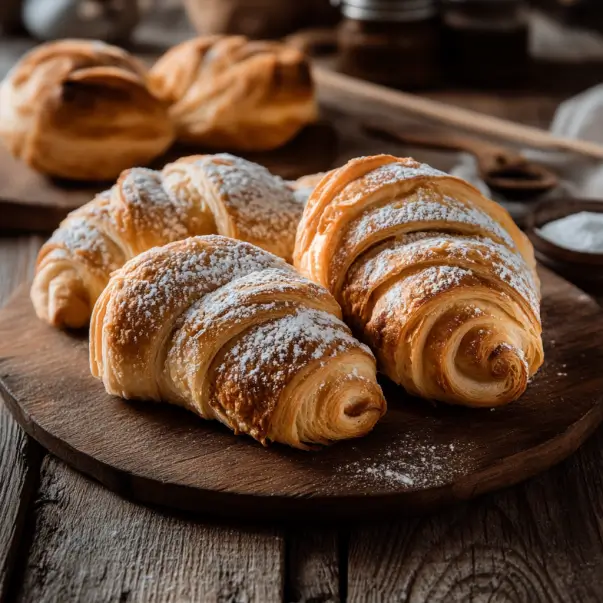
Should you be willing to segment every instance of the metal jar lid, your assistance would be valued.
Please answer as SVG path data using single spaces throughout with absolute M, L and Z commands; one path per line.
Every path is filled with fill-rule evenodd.
M 434 17 L 437 13 L 437 0 L 334 0 L 333 3 L 341 6 L 342 14 L 349 19 L 365 21 L 404 22 L 420 21 Z

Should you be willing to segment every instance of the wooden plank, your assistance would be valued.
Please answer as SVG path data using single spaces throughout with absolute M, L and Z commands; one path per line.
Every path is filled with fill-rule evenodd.
M 603 599 L 603 429 L 599 431 L 578 453 L 556 468 L 521 486 L 424 518 L 402 520 L 396 523 L 357 530 L 350 535 L 349 577 L 349 601 L 409 601 L 413 603 L 447 601 L 571 602 L 595 603 Z
M 336 530 L 322 529 L 300 529 L 287 533 L 287 587 L 285 601 L 292 603 L 337 603 L 341 600 L 340 593 L 340 582 L 342 577 L 339 570 L 340 562 L 340 538 Z
M 0 601 L 4 597 L 9 586 L 9 581 L 22 531 L 26 510 L 36 480 L 39 463 L 39 447 L 31 440 L 27 438 L 10 415 L 0 399 L 0 581 Z M 40 243 L 39 239 L 32 237 L 0 240 L 0 306 L 4 305 L 14 288 L 31 275 L 33 265 Z
M 284 561 L 284 538 L 276 531 L 212 525 L 176 517 L 126 501 L 73 471 L 53 457 L 47 456 L 43 462 L 34 518 L 35 534 L 20 589 L 15 595 L 16 601 L 61 602 L 130 601 L 161 602 L 203 601 L 264 602 L 281 600 L 283 593 Z

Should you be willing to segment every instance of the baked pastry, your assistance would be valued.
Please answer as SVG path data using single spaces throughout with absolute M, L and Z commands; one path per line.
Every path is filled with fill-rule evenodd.
M 12 154 L 39 171 L 54 176 L 80 180 L 114 180 L 122 170 L 137 165 L 145 165 L 169 147 L 175 137 L 165 104 L 150 93 L 145 82 L 146 72 L 142 64 L 122 49 L 98 41 L 62 40 L 41 45 L 25 55 L 10 72 L 0 86 L 0 136 Z
M 200 144 L 208 148 L 251 151 L 270 150 L 281 146 L 295 136 L 302 127 L 316 120 L 317 110 L 308 62 L 303 54 L 296 49 L 277 42 L 251 41 L 241 36 L 207 36 L 189 40 L 169 50 L 150 70 L 149 85 L 155 95 L 170 104 L 169 110 L 180 140 Z
M 296 230 L 303 208 L 289 185 L 257 164 L 226 154 L 187 157 L 166 166 L 161 172 L 143 168 L 134 168 L 123 172 L 114 186 L 68 216 L 40 251 L 31 292 L 31 297 L 38 317 L 56 326 L 78 328 L 88 324 L 93 305 L 108 282 L 111 272 L 122 266 L 127 260 L 148 249 L 191 236 L 217 233 L 251 242 L 291 261 Z
M 139 255 L 114 274 L 95 305 L 90 327 L 90 359 L 92 375 L 102 380 L 108 393 L 130 399 L 160 400 L 183 406 L 204 418 L 219 420 L 237 433 L 246 433 L 263 443 L 274 440 L 300 449 L 367 434 L 385 411 L 386 404 L 376 378 L 376 363 L 369 349 L 357 341 L 340 318 L 340 307 L 325 289 L 301 277 L 288 263 L 252 245 L 220 236 L 192 237 Z
M 468 183 L 412 160 L 381 155 L 355 159 L 324 177 L 310 197 L 298 230 L 294 261 L 301 273 L 327 287 L 341 304 L 352 329 L 374 350 L 382 371 L 412 394 L 449 403 L 473 406 L 496 406 L 515 400 L 525 391 L 528 380 L 543 363 L 538 283 L 532 246 L 502 207 L 489 200 Z
M 324 176 L 326 172 L 320 172 L 300 177 L 296 180 L 287 182 L 293 190 L 295 195 L 299 202 L 305 205 L 308 199 L 317 185 Z

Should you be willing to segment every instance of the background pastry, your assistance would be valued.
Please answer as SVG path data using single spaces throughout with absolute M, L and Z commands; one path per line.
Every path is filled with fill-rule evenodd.
M 308 61 L 298 50 L 277 42 L 251 41 L 241 36 L 206 36 L 187 41 L 169 50 L 151 69 L 149 82 L 152 92 L 170 105 L 170 115 L 176 125 L 178 139 L 209 147 L 232 150 L 269 150 L 279 147 L 295 136 L 301 128 L 316 119 L 317 110 Z
M 123 265 L 127 260 L 148 249 L 191 236 L 216 233 L 248 241 L 287 259 L 292 258 L 296 229 L 304 207 L 288 184 L 259 165 L 227 154 L 187 157 L 166 166 L 161 172 L 143 168 L 135 168 L 124 171 L 114 186 L 68 216 L 40 251 L 31 292 L 31 297 L 38 317 L 56 326 L 77 328 L 87 325 L 94 303 L 109 280 L 111 272 Z
M 413 394 L 446 402 L 473 406 L 505 404 L 519 397 L 543 360 L 539 306 L 539 286 L 531 244 L 502 207 L 486 198 L 470 184 L 410 159 L 382 155 L 355 159 L 326 175 L 311 195 L 299 227 L 294 261 L 302 273 L 328 288 L 339 301 L 350 324 L 376 353 L 382 371 Z
M 325 289 L 305 279 L 281 259 L 249 244 L 218 236 L 189 238 L 139 255 L 114 274 L 96 304 L 90 325 L 90 358 L 92 374 L 102 380 L 108 393 L 124 397 L 166 401 L 186 407 L 206 419 L 217 419 L 237 433 L 246 433 L 263 443 L 275 441 L 301 448 L 367 434 L 385 411 L 385 401 L 376 380 L 376 363 L 370 351 L 353 337 L 348 327 L 339 319 L 340 307 Z
M 79 180 L 114 180 L 125 168 L 146 164 L 166 150 L 173 141 L 173 128 L 163 102 L 153 96 L 146 87 L 146 70 L 133 56 L 118 48 L 98 41 L 64 40 L 39 46 L 24 56 L 10 72 L 0 86 L 0 135 L 10 152 L 37 170 L 50 175 Z

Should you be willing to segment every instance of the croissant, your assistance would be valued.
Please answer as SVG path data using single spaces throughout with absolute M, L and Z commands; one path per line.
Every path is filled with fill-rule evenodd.
M 93 305 L 108 281 L 111 273 L 131 258 L 148 249 L 191 236 L 215 233 L 249 241 L 291 261 L 296 230 L 304 205 L 296 198 L 290 185 L 261 166 L 227 154 L 187 157 L 168 165 L 160 172 L 143 168 L 134 168 L 123 172 L 114 186 L 68 216 L 40 251 L 31 292 L 31 296 L 37 315 L 54 326 L 77 328 L 88 324 Z
M 307 124 L 316 120 L 317 110 L 308 62 L 300 51 L 278 42 L 250 41 L 241 36 L 207 36 L 189 40 L 169 50 L 151 69 L 148 84 L 155 95 L 170 104 L 170 115 L 176 126 L 178 139 L 201 144 L 208 148 L 255 151 L 274 149 L 289 141 Z
M 134 165 L 145 165 L 169 147 L 175 137 L 165 104 L 150 93 L 145 82 L 146 70 L 133 56 L 118 48 L 98 41 L 64 40 L 41 45 L 25 55 L 10 72 L 0 86 L 0 136 L 11 153 L 39 171 L 54 176 L 80 180 L 114 180 L 121 171 Z
M 216 235 L 192 238 L 149 250 L 126 263 L 113 276 L 95 305 L 90 326 L 90 361 L 92 374 L 103 382 L 108 393 L 130 399 L 161 400 L 182 406 L 207 419 L 217 419 L 235 432 L 248 434 L 264 444 L 274 440 L 300 449 L 367 434 L 384 413 L 386 404 L 376 378 L 376 363 L 369 349 L 355 339 L 341 319 L 339 306 L 326 290 L 302 277 L 281 259 L 250 244 Z
M 532 246 L 504 209 L 483 196 L 470 184 L 410 159 L 382 155 L 355 159 L 326 175 L 309 198 L 297 234 L 294 262 L 302 274 L 327 287 L 341 304 L 351 328 L 375 351 L 382 372 L 416 396 L 469 406 L 497 406 L 515 400 L 525 391 L 528 380 L 544 362 L 539 309 L 540 295 Z

